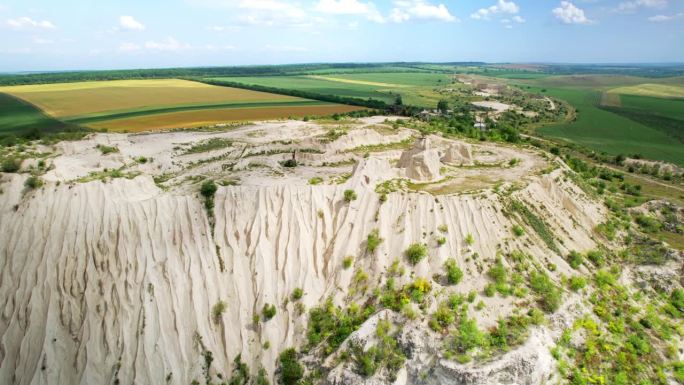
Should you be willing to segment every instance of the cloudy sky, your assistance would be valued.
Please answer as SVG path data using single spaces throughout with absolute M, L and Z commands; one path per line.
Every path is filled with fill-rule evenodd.
M 0 71 L 15 71 L 203 66 L 316 62 L 438 61 L 540 62 L 684 62 L 684 0 L 360 0 L 0 0 Z

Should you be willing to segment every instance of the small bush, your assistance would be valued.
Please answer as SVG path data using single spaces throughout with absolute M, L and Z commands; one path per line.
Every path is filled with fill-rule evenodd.
M 548 313 L 555 312 L 560 306 L 562 299 L 562 292 L 551 280 L 546 273 L 542 273 L 534 272 L 530 278 L 530 285 L 533 291 L 539 295 L 539 301 L 543 310 Z
M 3 160 L 1 167 L 2 172 L 9 173 L 15 173 L 20 170 L 20 165 L 21 163 L 19 159 L 11 158 Z
M 39 188 L 43 185 L 43 181 L 38 177 L 34 176 L 28 177 L 24 184 L 28 189 L 34 189 Z
M 605 258 L 603 254 L 600 250 L 592 250 L 587 253 L 587 259 L 588 259 L 596 266 L 603 266 L 605 262 Z
M 291 297 L 293 301 L 297 301 L 301 299 L 302 298 L 304 293 L 302 288 L 300 288 L 298 287 L 293 290 Z
M 581 264 L 582 266 L 583 260 L 583 256 L 579 253 L 575 251 L 572 251 L 567 257 L 568 262 L 570 266 L 574 269 L 578 269 Z
M 493 297 L 496 293 L 496 287 L 495 285 L 490 283 L 485 286 L 484 291 L 485 296 L 489 297 Z
M 348 269 L 352 266 L 353 262 L 353 258 L 352 256 L 348 256 L 344 258 L 342 262 L 343 262 L 343 267 L 344 269 Z
M 446 242 L 447 241 L 445 237 L 440 237 L 435 241 L 437 241 L 437 245 L 439 246 L 443 246 Z
M 472 246 L 474 243 L 474 236 L 473 238 L 472 234 L 467 234 L 465 241 L 468 246 Z
M 412 265 L 416 265 L 418 263 L 427 256 L 427 247 L 423 244 L 418 243 L 414 243 L 409 246 L 405 253 L 409 261 Z
M 317 185 L 323 182 L 323 178 L 319 177 L 314 177 L 310 178 L 309 181 L 308 181 L 310 185 Z
M 455 259 L 449 259 L 444 263 L 444 267 L 446 271 L 447 281 L 451 284 L 457 284 L 461 281 L 463 276 L 463 272 L 457 265 Z
M 219 323 L 222 315 L 227 309 L 227 303 L 221 300 L 215 304 L 212 308 L 212 318 L 214 322 L 215 323 Z
M 524 229 L 519 225 L 514 225 L 512 229 L 513 232 L 515 236 L 519 237 L 523 235 L 524 235 Z
M 288 168 L 292 168 L 297 167 L 298 163 L 295 159 L 288 159 L 284 161 L 282 161 L 280 162 L 281 166 Z
M 97 145 L 97 147 L 103 155 L 106 155 L 112 153 L 118 153 L 119 151 L 119 149 L 117 147 L 113 146 L 101 145 Z
M 211 180 L 206 180 L 201 186 L 200 191 L 201 195 L 205 197 L 206 198 L 212 198 L 215 194 L 217 190 L 217 185 Z
M 383 237 L 382 239 L 379 235 L 379 230 L 377 229 L 373 229 L 369 234 L 367 237 L 367 242 L 366 247 L 369 253 L 373 254 L 379 245 L 383 242 Z
M 348 189 L 344 191 L 344 200 L 348 203 L 357 199 L 357 195 L 355 191 L 350 189 Z
M 297 352 L 291 348 L 282 352 L 279 357 L 280 368 L 279 369 L 279 379 L 281 384 L 286 385 L 297 385 L 304 375 L 304 369 L 297 359 Z
M 266 321 L 267 321 L 273 318 L 276 314 L 276 309 L 275 305 L 269 304 L 264 304 L 264 306 L 262 310 L 262 314 L 265 320 Z
M 586 286 L 587 283 L 585 278 L 580 276 L 574 276 L 570 278 L 569 285 L 570 289 L 574 291 L 578 291 L 582 289 Z

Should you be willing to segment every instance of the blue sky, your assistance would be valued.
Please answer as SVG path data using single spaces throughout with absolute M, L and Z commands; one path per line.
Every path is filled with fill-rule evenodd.
M 684 0 L 678 0 L 377 0 L 103 0 L 0 0 L 0 71 L 15 71 L 206 66 L 319 62 L 443 61 L 530 62 L 684 62 Z

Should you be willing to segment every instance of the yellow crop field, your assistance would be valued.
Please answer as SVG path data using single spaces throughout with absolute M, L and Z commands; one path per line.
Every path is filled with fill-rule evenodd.
M 338 82 L 343 83 L 363 85 L 392 88 L 402 88 L 409 87 L 408 85 L 404 85 L 391 83 L 378 82 L 370 81 L 358 80 L 326 76 L 310 75 L 309 78 Z
M 97 128 L 105 128 L 112 131 L 123 131 L 134 132 L 178 128 L 188 128 L 240 121 L 275 119 L 290 117 L 301 117 L 309 115 L 319 116 L 350 112 L 362 109 L 362 107 L 334 104 L 327 104 L 323 105 L 292 106 L 278 107 L 262 107 L 187 111 L 155 115 L 139 116 L 131 118 L 103 121 L 91 124 L 90 127 Z
M 610 93 L 624 94 L 655 97 L 666 98 L 684 98 L 684 86 L 680 85 L 652 84 L 648 83 L 646 84 L 642 84 L 631 86 L 620 87 L 611 89 Z
M 214 86 L 196 82 L 176 79 L 155 79 L 148 80 L 99 81 L 19 86 L 0 87 L 0 93 L 7 93 L 27 101 L 53 116 L 59 118 L 71 118 L 87 115 L 126 111 L 159 107 L 167 107 L 183 105 L 198 105 L 237 102 L 262 102 L 299 101 L 304 99 L 281 95 L 234 88 Z

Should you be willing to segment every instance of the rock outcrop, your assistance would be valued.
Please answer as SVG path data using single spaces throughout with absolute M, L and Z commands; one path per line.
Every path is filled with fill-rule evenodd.
M 439 151 L 431 148 L 429 138 L 422 138 L 416 141 L 412 148 L 403 152 L 399 160 L 398 167 L 405 168 L 407 177 L 418 181 L 430 181 L 440 178 L 440 169 L 441 165 Z
M 444 154 L 441 159 L 442 162 L 450 164 L 465 165 L 473 165 L 473 159 L 470 145 L 463 143 L 456 143 L 449 146 L 446 150 Z

